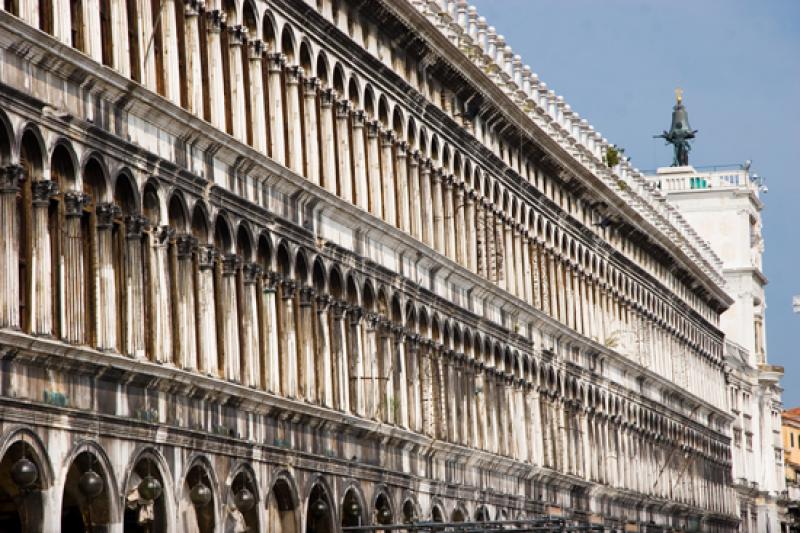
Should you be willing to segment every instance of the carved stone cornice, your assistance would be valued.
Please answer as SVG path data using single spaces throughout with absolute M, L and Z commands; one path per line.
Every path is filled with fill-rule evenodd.
M 55 181 L 49 180 L 38 180 L 31 183 L 32 201 L 33 206 L 38 207 L 49 207 L 50 199 L 58 194 L 58 185 Z
M 112 203 L 99 203 L 95 205 L 96 221 L 96 227 L 100 230 L 107 230 L 112 228 L 114 219 L 122 213 L 120 207 Z
M 175 236 L 176 255 L 178 260 L 184 260 L 191 259 L 192 254 L 197 245 L 197 240 L 193 235 L 182 233 Z
M 69 191 L 64 194 L 65 215 L 68 217 L 78 217 L 82 215 L 84 206 L 90 201 L 89 196 L 82 192 L 78 191 Z

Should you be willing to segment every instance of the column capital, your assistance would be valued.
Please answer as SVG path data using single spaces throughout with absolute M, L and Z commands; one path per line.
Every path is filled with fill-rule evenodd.
M 399 157 L 406 157 L 407 153 L 408 147 L 409 146 L 407 142 L 403 140 L 396 142 L 396 156 Z
M 19 189 L 19 185 L 25 178 L 24 170 L 22 166 L 17 164 L 10 164 L 5 167 L 0 177 L 0 193 L 16 193 Z
M 247 38 L 248 29 L 241 25 L 236 25 L 234 26 L 230 26 L 227 28 L 228 36 L 228 42 L 230 47 L 239 47 L 243 45 Z
M 300 80 L 304 75 L 304 69 L 300 66 L 294 65 L 286 68 L 285 71 L 286 79 L 286 83 L 289 84 L 295 85 L 299 84 Z
M 224 12 L 220 10 L 216 9 L 215 10 L 207 11 L 206 14 L 207 18 L 207 22 L 206 26 L 208 32 L 213 33 L 220 33 L 226 17 Z
M 175 229 L 169 226 L 157 226 L 154 231 L 154 236 L 156 240 L 156 244 L 162 245 L 166 245 L 174 236 L 176 232 Z
M 238 256 L 234 254 L 224 254 L 221 261 L 222 269 L 222 276 L 227 277 L 235 275 L 237 270 L 240 265 L 240 260 Z
M 365 112 L 362 110 L 355 110 L 351 113 L 352 127 L 355 128 L 363 128 L 365 121 Z
M 298 290 L 299 300 L 299 305 L 302 307 L 312 307 L 314 299 L 315 291 L 312 287 L 304 286 Z
M 131 239 L 141 239 L 144 229 L 147 224 L 147 220 L 141 215 L 127 215 L 124 219 L 126 230 L 126 238 Z
M 280 53 L 270 53 L 266 55 L 268 63 L 268 68 L 269 72 L 274 74 L 282 72 L 284 65 L 286 61 L 286 57 Z
M 202 244 L 198 246 L 198 263 L 200 270 L 208 270 L 213 269 L 218 253 L 213 245 L 207 244 Z
M 354 305 L 350 305 L 347 309 L 347 313 L 350 320 L 351 324 L 356 325 L 360 322 L 363 316 L 364 312 L 363 308 L 359 306 Z
M 114 219 L 121 214 L 121 208 L 115 204 L 105 202 L 96 204 L 95 208 L 96 218 L 96 227 L 99 229 L 109 229 L 112 227 Z
M 394 335 L 396 342 L 402 342 L 408 334 L 407 328 L 399 325 L 395 325 L 391 327 L 392 334 Z
M 336 110 L 336 117 L 340 119 L 345 119 L 349 116 L 350 112 L 350 104 L 349 100 L 342 99 L 335 102 Z
M 409 152 L 409 164 L 412 166 L 419 166 L 419 165 L 421 161 L 421 155 L 419 151 L 419 150 L 414 149 Z
M 276 288 L 279 281 L 279 277 L 277 273 L 269 270 L 264 273 L 262 277 L 263 283 L 263 292 L 274 293 L 276 290 Z
M 248 56 L 249 60 L 261 60 L 264 55 L 265 49 L 265 45 L 263 41 L 259 39 L 255 39 L 253 40 L 249 40 L 247 44 Z
M 342 320 L 347 310 L 348 306 L 345 302 L 338 300 L 331 300 L 330 308 L 332 315 L 335 320 Z
M 321 83 L 318 77 L 307 77 L 303 79 L 303 83 L 304 95 L 307 97 L 316 97 L 320 87 Z
M 468 203 L 474 203 L 477 198 L 478 198 L 478 193 L 474 190 L 476 189 L 471 189 L 467 191 L 466 195 L 466 199 Z
M 176 255 L 179 260 L 187 259 L 191 258 L 192 252 L 197 248 L 197 239 L 191 235 L 186 233 L 182 233 L 175 236 Z
M 387 146 L 391 147 L 395 140 L 395 135 L 393 131 L 389 129 L 385 129 L 387 130 L 382 130 L 380 134 L 382 146 L 386 147 Z
M 321 294 L 316 297 L 317 311 L 319 313 L 326 312 L 331 305 L 332 300 L 330 296 L 326 294 Z
M 324 108 L 330 108 L 336 100 L 337 94 L 335 90 L 331 88 L 324 88 L 320 93 L 320 106 Z
M 456 181 L 454 184 L 455 192 L 458 196 L 463 197 L 466 191 L 466 184 L 462 181 Z
M 367 134 L 370 139 L 377 138 L 380 133 L 381 123 L 377 120 L 366 121 Z
M 52 197 L 58 194 L 58 184 L 51 180 L 39 180 L 37 181 L 33 181 L 31 185 L 32 189 L 32 202 L 34 206 L 47 207 Z
M 259 277 L 263 270 L 261 266 L 256 263 L 249 262 L 242 265 L 243 283 L 246 285 L 255 285 Z
M 433 183 L 436 184 L 440 184 L 443 180 L 444 176 L 443 171 L 441 168 L 434 168 L 432 169 L 431 178 Z
M 297 287 L 296 283 L 292 280 L 282 280 L 280 283 L 281 291 L 281 295 L 284 300 L 287 300 L 293 298 L 296 292 Z
M 85 193 L 78 191 L 69 191 L 64 194 L 65 215 L 69 217 L 81 216 L 83 212 L 83 208 L 89 201 L 89 197 Z
M 203 6 L 203 2 L 198 0 L 186 0 L 184 3 L 184 17 L 193 17 L 198 16 L 200 11 Z

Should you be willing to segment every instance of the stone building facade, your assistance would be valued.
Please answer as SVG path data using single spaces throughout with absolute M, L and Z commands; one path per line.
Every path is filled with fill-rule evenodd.
M 720 314 L 734 301 L 725 292 L 719 259 L 640 173 L 625 162 L 611 169 L 602 160 L 609 144 L 531 72 L 485 21 L 462 1 L 212 0 L 5 0 L 0 15 L 0 356 L 0 529 L 39 531 L 336 531 L 341 526 L 433 521 L 496 520 L 554 514 L 625 530 L 734 531 L 739 525 L 731 476 L 731 447 Z

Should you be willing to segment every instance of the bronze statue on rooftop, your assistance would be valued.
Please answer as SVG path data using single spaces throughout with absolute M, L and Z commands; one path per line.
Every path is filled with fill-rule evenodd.
M 682 89 L 678 88 L 675 90 L 676 98 L 676 104 L 673 109 L 672 118 L 672 123 L 669 132 L 665 131 L 662 134 L 654 136 L 654 138 L 664 138 L 668 144 L 673 144 L 674 154 L 672 166 L 686 166 L 689 164 L 688 159 L 688 155 L 691 148 L 689 140 L 694 139 L 698 130 L 692 130 L 688 121 L 688 113 L 682 102 Z

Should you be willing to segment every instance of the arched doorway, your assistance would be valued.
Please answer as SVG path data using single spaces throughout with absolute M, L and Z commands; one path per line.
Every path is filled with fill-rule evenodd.
M 366 521 L 364 514 L 364 510 L 362 502 L 357 493 L 356 490 L 351 488 L 346 492 L 341 509 L 341 521 L 342 527 L 353 527 L 365 525 Z
M 165 484 L 156 460 L 149 456 L 142 456 L 137 461 L 130 474 L 127 482 L 125 495 L 124 532 L 129 533 L 152 533 L 166 531 L 168 522 L 168 518 L 166 506 Z
M 412 524 L 418 521 L 418 514 L 416 510 L 416 507 L 411 499 L 407 499 L 403 504 L 402 513 L 402 520 L 404 524 Z
M 453 511 L 451 515 L 451 522 L 464 522 L 466 519 L 466 514 L 464 510 L 460 507 L 456 507 Z
M 201 533 L 211 533 L 215 531 L 216 515 L 215 511 L 216 505 L 213 488 L 214 484 L 210 476 L 210 472 L 204 464 L 197 463 L 189 469 L 185 478 L 180 505 L 183 522 L 186 530 Z
M 334 522 L 332 517 L 333 509 L 331 502 L 325 490 L 322 485 L 316 484 L 313 488 L 308 498 L 306 528 L 306 533 L 333 533 L 335 530 L 333 526 Z
M 376 524 L 385 525 L 393 524 L 394 520 L 394 515 L 390 501 L 388 497 L 385 493 L 380 493 L 375 500 L 374 516 Z
M 235 475 L 230 485 L 228 508 L 229 512 L 226 521 L 225 531 L 260 531 L 258 516 L 258 495 L 256 487 L 255 477 L 249 468 L 243 468 Z
M 482 522 L 487 522 L 491 520 L 489 511 L 483 504 L 476 509 L 475 516 L 475 521 Z
M 41 530 L 43 517 L 43 504 L 42 491 L 44 487 L 43 478 L 43 469 L 30 446 L 25 442 L 20 440 L 9 446 L 0 463 L 0 531 L 12 533 Z
M 285 478 L 280 478 L 274 483 L 267 500 L 267 531 L 274 533 L 297 533 L 299 530 L 297 523 L 297 508 L 295 495 L 289 482 Z
M 61 531 L 95 533 L 107 530 L 112 520 L 111 507 L 115 491 L 109 482 L 108 477 L 96 455 L 90 451 L 82 451 L 74 458 L 69 468 L 64 486 L 61 511 Z

